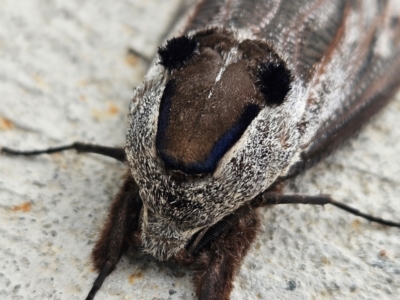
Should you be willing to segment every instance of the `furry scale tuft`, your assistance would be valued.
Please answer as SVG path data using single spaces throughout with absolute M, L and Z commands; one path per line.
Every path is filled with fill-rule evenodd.
M 174 38 L 168 41 L 165 47 L 158 47 L 158 53 L 160 57 L 160 64 L 170 71 L 182 68 L 187 61 L 191 59 L 194 55 L 197 47 L 197 41 L 192 37 L 183 36 L 176 38 Z

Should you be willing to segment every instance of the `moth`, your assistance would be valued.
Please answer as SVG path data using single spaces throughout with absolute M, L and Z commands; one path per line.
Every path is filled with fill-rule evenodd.
M 87 298 L 91 300 L 128 247 L 138 247 L 162 261 L 170 261 L 194 266 L 196 291 L 199 299 L 229 299 L 235 274 L 256 236 L 259 225 L 259 211 L 262 206 L 284 203 L 331 204 L 376 222 L 399 227 L 399 223 L 382 220 L 359 212 L 326 196 L 288 195 L 280 193 L 280 184 L 308 169 L 338 147 L 352 135 L 389 101 L 397 90 L 400 81 L 399 12 L 394 1 L 366 1 L 337 1 L 199 1 L 179 24 L 174 37 L 159 48 L 158 55 L 145 80 L 135 91 L 130 108 L 126 148 L 122 149 L 79 143 L 43 151 L 19 152 L 3 147 L 4 153 L 28 155 L 57 152 L 69 149 L 106 155 L 127 163 L 128 168 L 125 180 L 110 209 L 110 214 L 92 253 L 94 265 L 100 273 Z

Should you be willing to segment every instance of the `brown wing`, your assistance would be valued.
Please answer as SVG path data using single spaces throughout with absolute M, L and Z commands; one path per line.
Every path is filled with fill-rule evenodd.
M 248 29 L 258 38 L 264 39 L 276 49 L 295 69 L 295 74 L 307 82 L 314 65 L 320 61 L 333 42 L 342 23 L 345 9 L 345 0 L 326 1 L 316 0 L 312 1 L 308 0 L 286 1 L 279 0 L 225 1 L 206 0 L 199 3 L 194 17 L 187 26 L 187 31 L 212 26 L 222 26 L 227 28 Z

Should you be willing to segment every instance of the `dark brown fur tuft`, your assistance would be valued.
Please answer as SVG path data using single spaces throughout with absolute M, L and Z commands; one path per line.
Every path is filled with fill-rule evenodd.
M 192 37 L 183 36 L 175 38 L 168 41 L 165 47 L 159 47 L 158 52 L 160 59 L 160 64 L 170 71 L 175 69 L 179 69 L 183 67 L 185 63 L 191 59 L 194 55 L 197 47 L 197 41 Z
M 242 261 L 255 238 L 260 224 L 258 213 L 256 210 L 250 209 L 247 214 L 242 217 L 237 225 L 224 234 L 219 238 L 210 244 L 208 248 L 202 251 L 195 263 L 195 267 L 194 279 L 196 287 L 196 292 L 200 300 L 229 300 L 231 291 L 233 287 L 233 281 L 237 271 L 241 265 Z
M 114 268 L 122 255 L 127 249 L 129 245 L 132 232 L 137 231 L 139 216 L 142 204 L 138 194 L 138 188 L 129 171 L 128 170 L 123 185 L 112 203 L 107 220 L 103 227 L 99 238 L 92 252 L 92 259 L 94 267 L 99 271 L 104 267 L 107 261 L 111 263 Z

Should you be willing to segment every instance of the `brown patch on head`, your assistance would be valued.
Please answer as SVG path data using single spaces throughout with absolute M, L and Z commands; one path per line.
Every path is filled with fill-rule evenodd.
M 253 85 L 254 81 L 246 72 L 246 63 L 242 61 L 228 66 L 219 82 L 215 83 L 215 79 L 221 66 L 220 58 L 207 61 L 208 72 L 203 73 L 205 78 L 197 78 L 199 67 L 188 68 L 175 75 L 177 85 L 172 104 L 169 124 L 170 128 L 167 132 L 167 154 L 186 164 L 192 164 L 206 160 L 213 147 L 221 136 L 231 128 L 240 117 L 247 105 L 253 103 L 262 106 L 264 101 L 258 97 Z M 216 76 L 209 76 L 212 72 Z M 207 54 L 206 59 L 210 58 Z
M 16 206 L 12 207 L 12 211 L 13 211 L 30 212 L 32 208 L 32 206 L 30 202 L 25 202 L 21 204 Z
M 164 92 L 163 101 L 169 104 L 161 104 L 160 117 L 166 120 L 159 121 L 158 136 L 158 151 L 166 163 L 168 168 L 195 174 L 212 172 L 220 158 L 242 134 L 236 127 L 244 126 L 242 118 L 252 119 L 264 105 L 264 99 L 255 86 L 257 65 L 246 60 L 239 60 L 224 67 L 223 57 L 233 46 L 240 44 L 225 32 L 216 33 L 213 29 L 194 36 L 199 44 L 199 53 L 188 62 L 184 68 L 174 71 L 171 75 L 167 92 Z M 252 105 L 252 112 L 248 112 L 248 107 Z

